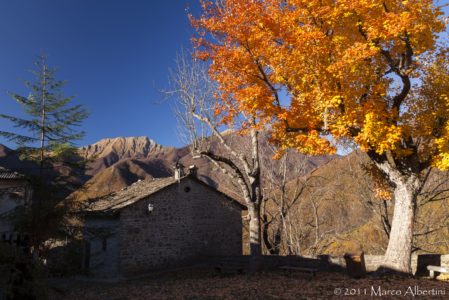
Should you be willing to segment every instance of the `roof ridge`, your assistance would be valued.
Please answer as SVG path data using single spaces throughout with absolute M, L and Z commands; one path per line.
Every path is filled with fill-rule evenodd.
M 121 208 L 125 205 L 137 202 L 143 198 L 147 197 L 172 184 L 176 183 L 178 181 L 173 177 L 165 177 L 161 178 L 154 178 L 154 180 L 149 180 L 149 179 L 137 181 L 123 189 L 119 191 L 110 193 L 110 194 L 100 197 L 91 200 L 88 207 L 87 211 L 109 211 Z
M 215 187 L 211 186 L 195 176 L 188 174 L 178 179 L 174 177 L 167 177 L 155 178 L 152 180 L 146 180 L 136 181 L 125 189 L 94 199 L 84 211 L 84 213 L 93 213 L 97 212 L 104 213 L 113 213 L 129 205 L 133 204 L 166 188 L 187 178 L 191 178 L 223 195 L 232 200 L 244 209 L 246 207 L 229 195 L 224 193 Z

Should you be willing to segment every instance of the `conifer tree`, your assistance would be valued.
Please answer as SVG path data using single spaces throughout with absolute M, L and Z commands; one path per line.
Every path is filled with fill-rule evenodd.
M 69 149 L 73 142 L 82 138 L 85 133 L 76 129 L 88 115 L 87 110 L 80 105 L 70 106 L 73 97 L 64 96 L 62 90 L 66 82 L 56 79 L 55 74 L 57 69 L 51 68 L 47 65 L 47 57 L 44 55 L 40 55 L 35 63 L 35 69 L 30 72 L 35 76 L 34 82 L 25 80 L 23 81 L 30 92 L 28 96 L 23 96 L 16 93 L 9 93 L 11 98 L 23 106 L 25 113 L 30 117 L 24 118 L 0 113 L 0 117 L 8 120 L 13 123 L 15 128 L 22 129 L 24 133 L 0 131 L 0 135 L 17 144 L 24 158 L 38 161 L 41 175 L 46 164 L 49 160 L 57 158 L 54 154 L 59 154 L 61 149 Z
M 29 91 L 28 97 L 15 93 L 9 93 L 12 99 L 21 104 L 27 117 L 20 117 L 0 113 L 0 117 L 9 120 L 18 131 L 11 132 L 0 130 L 0 135 L 13 142 L 18 146 L 18 151 L 22 159 L 38 163 L 38 172 L 27 172 L 33 188 L 33 198 L 31 207 L 17 210 L 11 219 L 16 231 L 30 236 L 33 256 L 37 257 L 43 250 L 42 246 L 44 241 L 64 231 L 64 218 L 67 207 L 59 205 L 61 200 L 71 191 L 75 188 L 71 179 L 72 175 L 76 178 L 84 170 L 85 162 L 79 156 L 73 142 L 80 139 L 84 136 L 84 132 L 77 128 L 88 115 L 87 110 L 80 105 L 72 105 L 72 97 L 64 96 L 62 89 L 65 85 L 64 81 L 56 79 L 56 70 L 47 66 L 47 59 L 45 55 L 40 55 L 35 63 L 35 67 L 31 72 L 35 77 L 34 81 L 23 80 Z M 56 166 L 65 168 L 63 172 L 55 172 L 52 168 Z

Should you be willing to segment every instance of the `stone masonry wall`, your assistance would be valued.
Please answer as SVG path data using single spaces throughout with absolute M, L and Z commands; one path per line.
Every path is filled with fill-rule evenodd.
M 208 256 L 235 255 L 242 255 L 242 229 L 241 210 L 227 198 L 223 195 L 190 178 L 185 178 L 181 182 L 170 186 L 124 209 L 120 213 L 119 241 L 120 247 L 120 270 L 125 274 L 129 274 L 167 267 L 179 265 L 185 262 Z M 151 202 L 154 208 L 152 212 L 148 212 L 148 206 Z
M 421 276 L 428 276 L 427 266 L 430 265 L 449 267 L 449 255 L 433 254 L 413 254 L 411 258 L 411 265 L 413 274 Z M 382 262 L 383 256 L 381 255 L 364 255 L 364 259 L 367 272 L 373 272 L 378 269 Z M 346 264 L 345 260 L 343 256 L 329 256 L 325 258 L 329 262 L 335 265 L 345 268 Z M 316 259 L 321 259 L 318 257 L 314 257 L 310 256 L 309 258 Z
M 12 239 L 17 235 L 14 232 L 13 227 L 9 219 L 9 214 L 14 211 L 15 207 L 26 205 L 30 201 L 31 191 L 30 187 L 27 181 L 23 180 L 0 180 L 0 242 L 4 239 Z

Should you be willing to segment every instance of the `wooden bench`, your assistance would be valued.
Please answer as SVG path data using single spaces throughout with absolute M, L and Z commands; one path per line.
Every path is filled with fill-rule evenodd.
M 282 270 L 289 272 L 290 276 L 291 276 L 294 271 L 297 272 L 309 273 L 312 277 L 315 277 L 317 272 L 318 272 L 318 269 L 312 268 L 303 267 L 285 266 L 280 266 L 282 267 L 278 267 Z
M 435 272 L 447 274 L 449 274 L 449 268 L 437 266 L 428 265 L 430 266 L 427 266 L 427 270 L 429 270 L 430 276 L 430 278 L 434 279 L 435 277 Z

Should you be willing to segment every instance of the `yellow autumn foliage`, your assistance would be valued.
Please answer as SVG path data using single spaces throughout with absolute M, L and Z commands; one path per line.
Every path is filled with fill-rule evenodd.
M 335 149 L 329 141 L 329 134 L 336 141 L 349 138 L 359 144 L 361 149 L 382 155 L 388 150 L 397 159 L 418 152 L 421 159 L 432 158 L 433 165 L 443 169 L 449 169 L 449 142 L 448 107 L 449 79 L 446 54 L 437 43 L 437 35 L 445 31 L 442 11 L 430 0 L 337 0 L 232 0 L 212 1 L 204 0 L 202 16 L 190 18 L 198 34 L 194 40 L 198 57 L 211 60 L 210 75 L 218 83 L 220 91 L 219 101 L 226 102 L 233 110 L 222 109 L 218 112 L 224 120 L 230 120 L 240 112 L 257 116 L 263 124 L 270 124 L 272 139 L 281 149 L 294 148 L 309 154 L 333 153 Z M 419 143 L 419 147 L 411 146 L 410 140 Z M 421 85 L 415 84 L 420 79 Z

